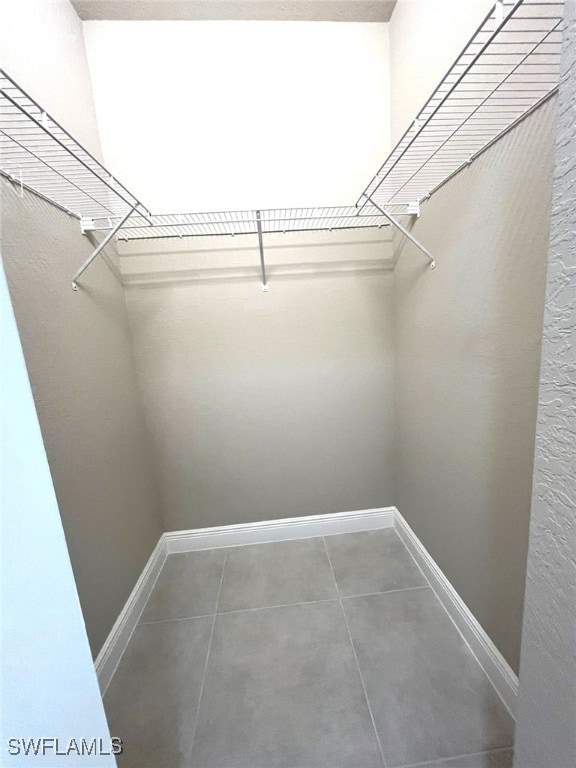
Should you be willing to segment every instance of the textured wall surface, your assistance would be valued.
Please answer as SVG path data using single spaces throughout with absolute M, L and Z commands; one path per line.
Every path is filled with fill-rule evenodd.
M 550 101 L 439 190 L 425 205 L 413 231 L 437 258 L 438 269 L 430 271 L 422 254 L 410 244 L 402 247 L 395 272 L 396 405 L 398 459 L 395 480 L 397 506 L 510 664 L 517 669 L 521 626 L 529 520 L 542 319 L 549 222 L 549 212 L 555 124 L 555 102 Z
M 391 253 L 387 230 L 292 235 L 265 238 L 271 287 L 268 293 L 260 291 L 255 237 L 204 239 L 189 242 L 129 243 L 120 247 L 139 375 L 161 486 L 165 521 L 167 530 L 236 523 L 374 507 L 393 503 L 392 474 L 392 275 L 386 258 Z
M 89 241 L 81 236 L 78 222 L 47 203 L 29 194 L 20 199 L 9 182 L 1 181 L 1 221 L 2 255 L 78 590 L 92 650 L 96 654 L 122 608 L 162 531 L 142 411 L 139 399 L 123 290 L 117 275 L 99 259 L 84 276 L 84 287 L 76 293 L 70 287 L 70 277 L 93 249 Z
M 576 4 L 571 1 L 566 4 L 567 29 L 564 42 L 551 228 L 550 249 L 543 340 L 526 598 L 522 643 L 517 735 L 514 768 L 572 768 L 576 763 L 576 395 Z

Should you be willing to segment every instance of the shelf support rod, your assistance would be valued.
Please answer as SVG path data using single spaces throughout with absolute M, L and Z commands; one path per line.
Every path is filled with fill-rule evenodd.
M 375 202 L 367 195 L 365 195 L 366 199 L 394 226 L 407 238 L 426 256 L 429 261 L 429 265 L 431 269 L 435 269 L 436 265 L 435 259 L 429 251 L 406 229 L 389 213 Z
M 260 257 L 261 272 L 262 278 L 262 289 L 264 292 L 268 291 L 268 287 L 267 280 L 265 263 L 264 254 L 263 239 L 261 219 L 261 211 L 257 209 L 256 214 L 256 220 L 258 236 Z
M 78 290 L 77 280 L 106 246 L 136 209 L 139 204 L 135 204 L 126 214 L 114 227 L 96 248 L 91 255 L 82 265 L 73 276 L 71 281 L 72 289 L 76 291 Z

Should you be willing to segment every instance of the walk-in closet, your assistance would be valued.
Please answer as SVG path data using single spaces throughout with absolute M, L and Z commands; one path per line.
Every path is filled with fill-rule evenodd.
M 7 713 L 1 765 L 149 768 L 572 768 L 576 765 L 576 673 L 573 669 L 576 546 L 573 540 L 575 451 L 576 7 L 574 0 L 299 0 L 295 2 L 200 0 L 3 0 L 0 12 L 0 247 L 3 269 L 5 494 L 3 710 Z

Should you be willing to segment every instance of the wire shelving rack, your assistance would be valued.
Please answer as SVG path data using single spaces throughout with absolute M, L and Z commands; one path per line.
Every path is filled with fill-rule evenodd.
M 105 167 L 58 123 L 30 96 L 4 72 L 0 69 L 0 172 L 11 180 L 21 189 L 26 188 L 45 198 L 77 218 L 90 218 L 102 216 L 122 217 L 132 209 L 144 215 L 150 214 L 136 197 L 108 172 Z
M 101 231 L 106 237 L 72 279 L 76 288 L 76 280 L 115 235 L 125 240 L 253 234 L 258 234 L 264 287 L 266 283 L 262 239 L 264 233 L 368 228 L 394 225 L 420 248 L 433 267 L 435 258 L 394 217 L 404 214 L 418 214 L 422 203 L 444 183 L 556 92 L 558 86 L 563 20 L 563 0 L 498 0 L 408 129 L 353 206 L 273 209 L 151 215 L 145 206 L 11 78 L 0 69 L 0 174 L 10 179 L 19 190 L 29 189 L 80 219 L 82 231 Z
M 503 0 L 495 5 L 391 153 L 367 186 L 356 204 L 360 212 L 375 210 L 371 202 L 382 208 L 398 205 L 418 204 L 427 198 L 448 179 L 555 92 L 558 84 L 562 34 L 563 2 L 558 0 Z
M 227 211 L 198 213 L 153 215 L 148 218 L 136 215 L 132 216 L 119 232 L 119 240 L 146 239 L 168 237 L 191 237 L 257 234 L 259 222 L 263 234 L 305 231 L 355 229 L 388 226 L 390 222 L 379 212 L 370 212 L 360 215 L 354 206 L 297 208 Z M 93 219 L 90 228 L 97 230 L 111 230 L 116 220 L 109 218 Z M 400 206 L 396 213 L 401 213 Z

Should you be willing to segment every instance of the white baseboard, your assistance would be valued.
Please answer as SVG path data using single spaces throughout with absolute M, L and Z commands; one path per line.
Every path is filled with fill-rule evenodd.
M 163 535 L 159 540 L 127 601 L 97 657 L 95 663 L 96 672 L 101 692 L 103 696 L 142 613 L 144 607 L 168 554 Z
M 508 710 L 514 718 L 518 688 L 518 678 L 479 623 L 398 510 L 395 508 L 395 527 L 399 535 L 430 583 L 432 588 L 499 695 Z
M 276 520 L 164 533 L 168 553 L 173 553 L 268 542 L 296 539 L 335 534 L 394 527 L 395 507 L 382 508 Z
M 509 711 L 514 715 L 518 685 L 517 677 L 395 506 L 375 509 L 268 521 L 164 533 L 158 543 L 127 602 L 97 658 L 95 664 L 101 691 L 104 693 L 133 632 L 152 589 L 168 554 L 216 548 L 305 538 L 394 527 L 428 580 L 435 593 L 480 664 Z
M 125 605 L 95 661 L 95 667 L 101 691 L 104 694 L 139 619 L 143 609 L 168 554 L 256 543 L 261 543 L 383 528 L 394 527 L 394 507 L 268 521 L 171 532 L 162 535 Z

